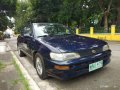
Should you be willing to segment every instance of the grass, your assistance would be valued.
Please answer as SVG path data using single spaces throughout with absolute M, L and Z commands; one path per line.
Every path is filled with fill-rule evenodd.
M 13 86 L 17 84 L 22 80 L 19 79 L 15 79 L 17 80 L 13 80 L 12 83 Z
M 28 83 L 28 82 L 23 75 L 19 67 L 16 63 L 14 59 L 13 62 L 13 63 L 18 73 L 19 77 L 19 79 L 14 81 L 14 83 L 12 84 L 18 83 L 16 82 L 21 81 L 23 84 L 25 88 L 25 90 L 30 90 Z
M 0 64 L 0 72 L 5 66 L 1 61 Z

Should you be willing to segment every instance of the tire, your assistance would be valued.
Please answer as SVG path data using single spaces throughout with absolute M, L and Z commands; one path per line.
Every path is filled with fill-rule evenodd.
M 38 76 L 43 80 L 47 79 L 48 77 L 48 75 L 47 75 L 44 61 L 41 55 L 37 53 L 35 56 L 35 66 Z
M 18 48 L 18 53 L 20 57 L 25 57 L 26 55 L 19 49 Z

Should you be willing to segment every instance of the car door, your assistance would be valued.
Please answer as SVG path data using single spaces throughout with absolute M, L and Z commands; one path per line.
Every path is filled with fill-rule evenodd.
M 23 33 L 24 39 L 24 45 L 23 45 L 25 53 L 30 56 L 31 56 L 31 47 L 33 43 L 32 40 L 33 42 L 33 32 L 31 26 L 30 25 L 25 27 L 24 28 L 24 35 Z

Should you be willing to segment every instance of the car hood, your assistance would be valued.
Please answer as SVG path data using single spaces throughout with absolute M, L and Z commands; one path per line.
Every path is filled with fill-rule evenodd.
M 101 40 L 90 38 L 82 36 L 74 35 L 67 35 L 63 36 L 60 36 L 46 37 L 41 38 L 41 40 L 47 47 L 51 49 L 51 46 L 53 48 L 54 46 L 54 50 L 56 48 L 57 49 L 61 52 L 76 52 L 82 50 L 90 49 L 99 47 L 103 47 L 103 45 L 107 44 L 107 43 Z

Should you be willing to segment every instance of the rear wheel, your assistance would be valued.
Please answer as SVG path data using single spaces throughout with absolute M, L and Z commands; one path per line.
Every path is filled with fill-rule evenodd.
M 35 67 L 38 74 L 40 78 L 44 80 L 44 79 L 48 78 L 48 76 L 46 72 L 45 64 L 41 55 L 37 53 L 35 56 Z

